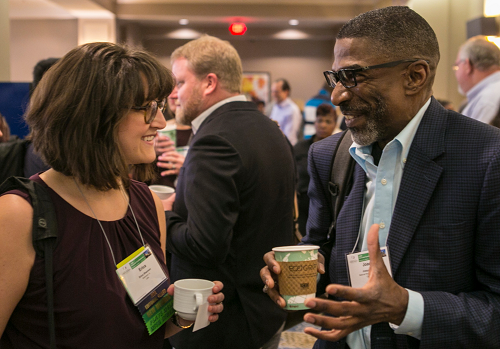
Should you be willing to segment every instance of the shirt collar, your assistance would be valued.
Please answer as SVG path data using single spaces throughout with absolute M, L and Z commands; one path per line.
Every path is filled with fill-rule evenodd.
M 399 134 L 390 142 L 388 144 L 395 142 L 399 142 L 402 148 L 401 155 L 402 166 L 404 167 L 409 150 L 417 130 L 424 115 L 431 102 L 431 97 L 428 100 L 411 120 Z M 355 142 L 353 142 L 349 150 L 351 155 L 363 168 L 366 173 L 366 168 L 364 163 L 367 157 L 371 155 L 372 145 L 364 146 L 359 145 Z
M 275 104 L 281 108 L 283 108 L 290 104 L 291 99 L 289 98 L 291 97 L 287 97 L 287 98 L 282 101 L 283 102 L 277 103 Z
M 197 117 L 192 121 L 192 128 L 193 134 L 197 134 L 196 133 L 203 122 L 210 114 L 218 108 L 225 104 L 232 102 L 241 101 L 247 101 L 246 97 L 243 95 L 238 95 L 236 96 L 230 97 L 223 100 L 213 105 L 209 108 L 204 111 Z
M 480 93 L 485 88 L 491 83 L 500 80 L 500 71 L 498 71 L 488 76 L 479 82 L 475 85 L 468 91 L 466 95 L 468 100 L 470 101 L 471 100 Z

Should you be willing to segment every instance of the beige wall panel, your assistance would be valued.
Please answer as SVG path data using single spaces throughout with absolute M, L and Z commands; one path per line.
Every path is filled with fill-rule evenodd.
M 11 80 L 14 82 L 28 82 L 32 81 L 32 76 L 33 68 L 36 64 L 40 60 L 52 57 L 61 57 L 70 50 L 77 46 L 78 32 L 78 28 L 77 19 L 72 20 L 11 20 Z
M 10 38 L 9 15 L 9 2 L 5 0 L 0 0 L 0 82 L 6 82 L 10 81 Z

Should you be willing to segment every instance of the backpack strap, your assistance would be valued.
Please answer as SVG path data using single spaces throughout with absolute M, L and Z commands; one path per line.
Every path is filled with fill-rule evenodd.
M 352 185 L 352 179 L 354 171 L 355 163 L 348 150 L 352 144 L 352 140 L 350 134 L 350 130 L 346 130 L 340 137 L 334 150 L 330 167 L 330 180 L 328 183 L 328 188 L 330 195 L 330 202 L 332 214 L 332 221 L 328 233 L 326 242 L 321 245 L 320 249 L 325 259 L 325 268 L 328 268 L 330 259 L 331 251 L 333 247 L 335 240 L 337 217 L 343 205 L 346 195 L 350 192 Z M 330 283 L 328 271 L 325 274 L 321 275 L 317 285 L 317 295 L 324 295 L 326 286 Z
M 350 130 L 345 130 L 341 136 L 334 151 L 334 152 L 331 164 L 331 177 L 328 186 L 331 199 L 332 221 L 328 234 L 328 240 L 333 239 L 332 234 L 335 230 L 338 216 L 343 205 L 345 197 L 350 191 L 352 184 L 352 179 L 354 171 L 355 162 L 349 152 L 349 149 L 352 144 L 351 134 Z
M 53 270 L 53 251 L 56 245 L 57 233 L 57 222 L 54 208 L 50 197 L 46 189 L 38 183 L 26 178 L 18 177 L 10 177 L 4 181 L 0 187 L 0 193 L 4 193 L 12 190 L 22 190 L 27 192 L 30 196 L 33 209 L 33 218 L 32 237 L 33 245 L 37 255 L 45 259 L 45 272 L 47 292 L 48 314 L 50 337 L 50 349 L 56 349 L 54 309 Z

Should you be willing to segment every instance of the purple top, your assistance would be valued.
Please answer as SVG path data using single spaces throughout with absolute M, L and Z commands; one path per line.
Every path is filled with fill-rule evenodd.
M 118 278 L 110 250 L 97 220 L 82 213 L 72 206 L 51 189 L 47 188 L 54 204 L 58 222 L 58 239 L 54 254 L 54 301 L 57 348 L 149 348 L 162 348 L 164 334 L 164 326 L 150 336 L 137 308 L 132 303 Z M 44 260 L 37 256 L 30 274 L 29 283 L 25 293 L 15 309 L 0 340 L 0 348 L 49 348 L 49 334 L 47 312 L 47 297 L 45 285 Z M 165 265 L 160 243 L 159 225 L 155 204 L 149 189 L 145 184 L 132 180 L 129 191 L 130 201 L 142 233 L 145 242 L 151 246 L 161 265 Z M 142 243 L 130 207 L 122 219 L 115 221 L 101 221 L 118 263 L 141 247 Z M 38 174 L 30 178 L 46 186 Z M 26 198 L 29 202 L 29 196 L 19 191 L 11 192 Z

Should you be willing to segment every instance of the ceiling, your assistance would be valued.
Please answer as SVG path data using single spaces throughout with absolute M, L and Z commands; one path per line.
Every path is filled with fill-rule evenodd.
M 206 32 L 224 38 L 229 37 L 228 26 L 233 22 L 244 22 L 248 29 L 241 40 L 296 39 L 314 39 L 319 40 L 332 38 L 332 31 L 338 30 L 343 23 L 358 14 L 375 8 L 390 5 L 395 1 L 388 0 L 225 0 L 116 0 L 114 10 L 121 25 L 127 25 L 131 23 L 137 23 L 149 37 L 164 35 L 186 28 L 201 32 Z M 298 20 L 298 25 L 292 27 L 289 23 L 290 18 Z M 180 19 L 189 19 L 189 24 L 185 26 L 179 24 Z
M 332 31 L 336 31 L 347 20 L 361 13 L 372 9 L 393 5 L 404 5 L 408 0 L 93 0 L 9 0 L 10 19 L 65 19 L 97 16 L 96 18 L 116 17 L 118 28 L 133 28 L 141 31 L 148 38 L 174 38 L 173 32 L 185 31 L 205 32 L 222 37 L 229 36 L 228 27 L 230 23 L 237 21 L 244 22 L 249 30 L 240 39 L 246 40 L 305 39 L 320 40 L 331 39 Z M 295 19 L 300 22 L 295 27 L 289 24 L 289 19 Z M 182 19 L 189 19 L 189 24 L 183 26 L 178 23 Z

